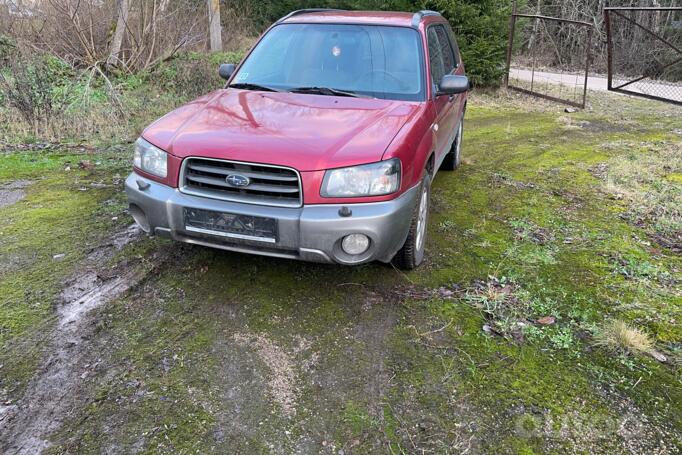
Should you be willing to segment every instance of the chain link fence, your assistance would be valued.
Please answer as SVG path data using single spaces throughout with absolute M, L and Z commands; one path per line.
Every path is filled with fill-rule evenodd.
M 586 22 L 539 15 L 514 13 L 511 18 L 505 84 L 508 89 L 583 108 L 586 100 L 587 79 L 591 57 L 593 25 Z
M 651 7 L 647 8 L 625 7 L 609 7 L 604 9 L 604 18 L 607 38 L 608 64 L 608 89 L 610 90 L 682 105 L 682 7 Z

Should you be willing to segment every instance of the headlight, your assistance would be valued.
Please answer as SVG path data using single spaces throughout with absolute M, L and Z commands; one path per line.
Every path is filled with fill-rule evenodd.
M 142 138 L 140 136 L 135 143 L 134 152 L 134 166 L 144 171 L 162 178 L 167 177 L 167 153 L 151 144 Z
M 401 167 L 399 159 L 395 158 L 390 160 L 364 165 L 330 170 L 326 171 L 322 184 L 321 193 L 322 197 L 350 197 L 386 195 L 397 191 L 400 186 L 400 175 Z

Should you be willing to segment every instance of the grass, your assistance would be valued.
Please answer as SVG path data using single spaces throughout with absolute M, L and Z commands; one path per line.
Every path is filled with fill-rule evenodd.
M 625 215 L 633 222 L 640 224 L 664 246 L 682 251 L 682 187 L 679 180 L 682 170 L 679 158 L 680 154 L 680 143 L 675 141 L 666 140 L 650 142 L 617 144 L 621 147 L 627 147 L 631 149 L 629 153 L 612 158 L 601 169 L 601 178 L 605 180 L 604 189 L 611 197 L 624 200 L 630 207 Z
M 140 452 L 145 453 L 407 453 L 653 453 L 676 453 L 682 450 L 682 388 L 678 358 L 682 341 L 680 279 L 682 260 L 668 240 L 676 216 L 668 204 L 676 200 L 675 169 L 666 170 L 664 161 L 680 161 L 679 108 L 608 95 L 591 95 L 593 109 L 570 115 L 569 123 L 561 107 L 514 95 L 480 93 L 470 99 L 464 147 L 465 165 L 455 173 L 440 173 L 433 184 L 433 207 L 425 265 L 408 274 L 377 263 L 353 268 L 300 263 L 222 252 L 153 239 L 127 246 L 115 261 L 144 260 L 152 266 L 155 254 L 167 257 L 137 288 L 94 312 L 96 332 L 84 341 L 104 363 L 84 380 L 85 390 L 61 429 L 52 436 L 52 453 Z M 81 262 L 84 238 L 112 230 L 111 217 L 125 209 L 119 188 L 79 191 L 80 187 L 124 173 L 128 150 L 112 150 L 93 171 L 64 172 L 65 163 L 101 159 L 85 151 L 11 152 L 0 165 L 0 175 L 6 182 L 15 174 L 36 182 L 25 200 L 2 211 L 6 230 L 39 256 L 14 272 L 26 278 L 22 282 L 0 278 L 12 302 L 1 307 L 0 316 L 27 326 L 49 319 L 61 281 L 51 280 L 36 312 L 19 289 L 74 272 Z M 36 356 L 32 367 L 19 365 L 19 355 L 6 355 L 1 373 L 15 379 L 1 398 L 18 401 L 40 358 Z M 70 211 L 75 204 L 92 223 L 80 231 L 74 218 L 40 215 L 44 209 Z M 75 261 L 57 263 L 54 274 L 49 273 L 54 249 L 65 248 Z M 654 346 L 669 359 L 665 363 L 644 355 L 613 355 L 617 353 L 649 353 Z M 27 334 L 18 329 L 5 339 L 5 346 L 21 345 Z M 39 237 L 22 232 L 40 218 Z M 294 412 L 283 413 L 280 393 L 289 399 Z M 112 198 L 116 203 L 100 212 L 95 206 Z M 278 371 L 286 371 L 287 380 L 278 382 Z
M 598 330 L 594 337 L 595 345 L 606 349 L 615 352 L 634 354 L 645 354 L 652 351 L 654 344 L 650 337 L 637 328 L 630 327 L 628 324 L 620 320 L 606 321 L 603 326 Z

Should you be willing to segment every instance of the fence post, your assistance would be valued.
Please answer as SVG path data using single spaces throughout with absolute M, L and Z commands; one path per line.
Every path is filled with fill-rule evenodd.
M 610 17 L 609 10 L 605 9 L 603 10 L 607 44 L 607 89 L 610 90 L 612 89 L 612 42 L 610 22 Z
M 512 10 L 512 14 L 510 19 L 510 23 L 509 38 L 507 52 L 506 61 L 505 84 L 505 88 L 508 88 L 509 84 L 509 74 L 511 65 L 512 51 L 514 37 L 516 17 L 516 0 L 514 0 Z
M 584 86 L 582 102 L 582 109 L 584 109 L 586 104 L 586 98 L 590 65 L 592 56 L 591 45 L 593 33 L 593 28 L 589 26 L 588 31 L 586 50 L 585 74 L 584 77 Z

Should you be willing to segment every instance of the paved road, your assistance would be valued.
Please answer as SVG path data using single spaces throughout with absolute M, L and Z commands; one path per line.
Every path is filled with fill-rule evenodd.
M 665 96 L 673 99 L 682 102 L 682 86 L 677 86 L 670 84 L 665 84 L 649 82 L 643 83 L 633 84 L 627 87 L 630 91 L 652 95 Z M 557 73 L 538 71 L 536 69 L 534 77 L 535 82 L 559 84 L 573 87 L 577 85 L 582 86 L 584 75 L 580 75 L 567 73 Z M 607 91 L 607 78 L 603 77 L 588 76 L 587 86 L 588 90 Z M 512 68 L 510 72 L 510 79 L 518 79 L 526 81 L 530 81 L 533 77 L 532 70 Z

